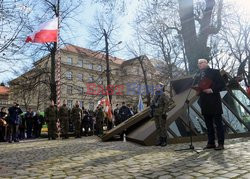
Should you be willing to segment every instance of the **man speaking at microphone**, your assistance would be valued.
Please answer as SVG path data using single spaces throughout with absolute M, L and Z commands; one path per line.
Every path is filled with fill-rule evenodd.
M 198 62 L 198 66 L 200 71 L 200 75 L 198 77 L 198 86 L 200 90 L 199 93 L 199 99 L 198 103 L 199 103 L 201 108 L 201 112 L 204 117 L 207 129 L 208 141 L 206 146 L 205 149 L 210 149 L 214 148 L 216 150 L 223 150 L 224 148 L 224 130 L 222 120 L 222 112 L 223 114 L 220 92 L 221 91 L 225 88 L 225 83 L 221 75 L 220 76 L 220 71 L 215 69 L 211 69 L 208 65 L 208 61 L 205 59 L 199 59 Z M 213 123 L 214 124 L 216 125 L 216 129 L 218 142 L 218 146 L 215 145 L 215 132 Z

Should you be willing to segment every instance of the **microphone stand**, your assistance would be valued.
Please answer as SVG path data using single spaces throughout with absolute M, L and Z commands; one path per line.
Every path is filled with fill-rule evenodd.
M 195 148 L 193 145 L 193 138 L 191 128 L 191 124 L 190 109 L 190 102 L 189 98 L 191 93 L 192 88 L 196 81 L 197 77 L 197 75 L 199 71 L 197 71 L 192 79 L 193 79 L 191 86 L 186 97 L 184 105 L 185 103 L 187 106 L 188 123 L 188 127 L 190 132 L 189 136 L 190 138 L 190 143 L 189 148 L 179 149 L 178 149 L 174 151 L 179 151 L 190 150 L 195 151 L 198 155 L 199 153 Z

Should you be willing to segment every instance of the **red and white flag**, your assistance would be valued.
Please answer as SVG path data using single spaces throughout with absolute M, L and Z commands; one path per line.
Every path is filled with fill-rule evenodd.
M 110 103 L 109 96 L 107 95 L 105 103 L 105 112 L 107 117 L 111 122 L 112 120 L 112 108 Z
M 99 105 L 104 107 L 104 112 L 106 117 L 110 120 L 112 120 L 112 108 L 109 100 L 109 96 L 107 95 L 106 97 L 98 101 L 98 107 Z
M 57 17 L 53 19 L 40 25 L 38 29 L 31 35 L 27 37 L 25 42 L 41 43 L 52 42 L 57 42 L 58 34 L 58 17 Z

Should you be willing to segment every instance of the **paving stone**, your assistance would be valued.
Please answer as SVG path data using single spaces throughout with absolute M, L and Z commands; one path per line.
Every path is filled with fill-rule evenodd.
M 245 138 L 234 140 L 226 140 L 226 150 L 219 152 L 213 150 L 203 151 L 199 154 L 185 151 L 177 152 L 173 149 L 180 148 L 185 148 L 187 144 L 182 144 L 170 145 L 166 148 L 154 147 L 148 147 L 142 146 L 128 142 L 124 143 L 119 141 L 102 143 L 98 137 L 86 137 L 88 138 L 50 141 L 41 139 L 37 140 L 21 142 L 17 144 L 0 143 L 0 178 L 38 178 L 42 179 L 49 178 L 81 178 L 85 179 L 105 178 L 110 179 L 115 178 L 136 178 L 140 179 L 151 178 L 169 179 L 167 178 L 216 178 L 220 179 L 229 178 L 250 178 L 250 138 Z M 205 142 L 198 142 L 194 144 L 200 148 L 205 145 Z
M 229 172 L 231 173 L 227 173 L 221 176 L 224 177 L 233 178 L 239 176 L 241 174 L 235 173 Z
M 246 174 L 242 176 L 241 177 L 241 178 L 248 179 L 250 178 L 250 173 L 248 173 Z

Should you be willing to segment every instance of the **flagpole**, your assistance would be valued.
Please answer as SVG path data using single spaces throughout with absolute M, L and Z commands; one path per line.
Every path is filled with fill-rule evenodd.
M 57 99 L 57 104 L 58 108 L 60 106 L 61 94 L 61 59 L 60 42 L 60 11 L 59 7 L 60 9 L 60 3 L 59 5 L 60 0 L 58 0 L 57 3 L 57 11 L 56 15 L 58 19 L 58 26 L 57 43 L 57 70 L 56 69 L 57 73 L 57 81 L 56 85 Z

